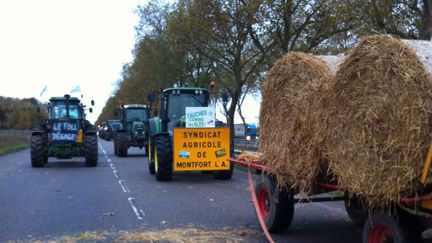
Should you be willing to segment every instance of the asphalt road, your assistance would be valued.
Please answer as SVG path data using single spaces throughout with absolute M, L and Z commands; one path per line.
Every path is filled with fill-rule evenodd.
M 202 242 L 267 242 L 261 230 L 251 202 L 246 173 L 236 170 L 232 180 L 226 181 L 215 180 L 211 174 L 200 173 L 183 173 L 175 174 L 172 182 L 158 182 L 147 170 L 147 161 L 142 150 L 129 148 L 129 158 L 119 158 L 113 155 L 112 142 L 99 140 L 99 163 L 97 167 L 85 167 L 83 158 L 76 158 L 69 160 L 57 160 L 51 157 L 47 166 L 43 168 L 31 168 L 28 149 L 0 157 L 0 242 L 13 241 L 52 241 L 73 240 L 110 242 L 115 241 L 142 241 L 159 240 L 163 242 L 184 239 L 194 240 Z M 273 234 L 273 239 L 277 242 L 360 242 L 362 229 L 353 225 L 350 221 L 341 202 L 319 203 L 297 204 L 294 219 L 290 228 L 281 234 Z

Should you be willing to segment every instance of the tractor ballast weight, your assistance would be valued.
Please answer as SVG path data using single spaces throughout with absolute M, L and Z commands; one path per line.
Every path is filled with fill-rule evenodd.
M 168 181 L 172 179 L 173 171 L 173 145 L 174 143 L 173 138 L 174 128 L 182 128 L 186 127 L 185 117 L 186 107 L 208 107 L 210 98 L 209 90 L 202 88 L 180 88 L 169 88 L 160 92 L 160 117 L 156 117 L 149 119 L 149 131 L 150 133 L 148 145 L 148 169 L 150 174 L 154 174 L 157 180 L 162 181 Z M 230 165 L 229 170 L 219 170 L 213 171 L 216 178 L 226 180 L 231 179 L 233 172 L 233 165 L 229 161 Z M 154 95 L 149 95 L 149 103 L 153 102 Z M 230 148 L 228 153 L 232 153 Z
M 48 106 L 48 119 L 42 120 L 40 124 L 32 131 L 31 138 L 31 163 L 32 167 L 42 167 L 47 163 L 49 157 L 55 157 L 58 159 L 69 159 L 73 157 L 85 157 L 85 164 L 88 166 L 96 166 L 98 161 L 98 149 L 96 129 L 89 121 L 85 119 L 85 107 L 78 98 L 72 97 L 66 95 L 63 97 L 52 97 Z M 92 112 L 91 107 L 88 111 Z M 95 105 L 92 100 L 92 105 Z
M 114 144 L 114 152 L 116 156 L 123 157 L 127 157 L 129 147 L 139 147 L 140 149 L 145 148 L 143 149 L 147 150 L 148 138 L 149 130 L 148 125 L 149 111 L 147 106 L 142 104 L 130 104 L 121 106 L 120 110 L 115 112 L 115 116 L 120 111 L 120 125 L 113 135 Z

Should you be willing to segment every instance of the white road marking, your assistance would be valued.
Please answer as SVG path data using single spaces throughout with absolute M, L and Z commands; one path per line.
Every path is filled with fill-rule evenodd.
M 118 170 L 113 170 L 113 172 L 116 178 L 119 178 L 120 177 L 119 174 Z
M 128 193 L 130 193 L 131 192 L 129 188 L 127 186 L 124 180 L 119 180 L 119 184 L 121 185 L 123 192 Z
M 138 219 L 140 220 L 144 219 L 145 215 L 144 213 L 137 205 L 135 198 L 128 198 L 129 201 L 133 210 L 135 213 Z
M 128 200 L 138 220 L 140 220 L 144 219 L 145 215 L 142 209 L 138 207 L 135 198 L 130 197 Z M 103 149 L 101 144 L 99 144 L 100 147 L 102 151 L 105 155 L 106 160 L 110 166 L 116 178 L 119 179 L 120 177 L 119 172 L 116 168 L 113 162 L 108 156 L 106 153 L 107 152 Z M 129 189 L 124 180 L 118 180 L 119 183 L 124 193 L 131 193 L 130 189 Z

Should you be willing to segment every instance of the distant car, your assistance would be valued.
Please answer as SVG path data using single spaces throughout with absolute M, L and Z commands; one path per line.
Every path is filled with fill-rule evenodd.
M 104 139 L 108 141 L 109 141 L 114 138 L 113 137 L 116 131 L 119 129 L 120 125 L 120 121 L 118 120 L 108 120 L 106 123 L 106 128 L 104 134 Z
M 104 122 L 99 125 L 98 126 L 98 134 L 99 138 L 104 139 L 104 138 L 106 123 Z

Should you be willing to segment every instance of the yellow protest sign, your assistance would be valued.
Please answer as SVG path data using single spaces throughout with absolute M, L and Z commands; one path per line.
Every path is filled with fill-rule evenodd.
M 173 153 L 174 161 L 174 171 L 181 171 L 224 170 L 230 170 L 230 164 L 228 160 L 230 154 L 230 132 L 229 128 L 174 128 L 174 133 L 173 137 L 174 143 L 174 149 Z

